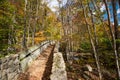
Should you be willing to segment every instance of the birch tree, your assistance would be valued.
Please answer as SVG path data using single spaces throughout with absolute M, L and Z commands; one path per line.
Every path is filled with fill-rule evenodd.
M 92 36 L 91 32 L 90 27 L 87 20 L 85 7 L 83 6 L 83 2 L 81 0 L 81 6 L 83 10 L 83 14 L 85 19 L 86 26 L 87 26 L 89 37 L 92 47 L 94 55 L 97 68 L 99 75 L 99 79 L 102 80 L 102 73 L 101 73 L 99 61 L 97 53 L 94 42 L 92 38 Z
M 116 37 L 115 37 L 115 34 L 114 31 L 112 30 L 112 26 L 110 21 L 110 12 L 108 6 L 107 6 L 107 0 L 104 0 L 104 4 L 105 4 L 106 10 L 107 11 L 107 17 L 108 17 L 108 25 L 109 25 L 109 29 L 110 29 L 110 31 L 112 38 L 113 41 L 112 42 L 113 42 L 113 50 L 114 50 L 115 60 L 116 61 L 116 70 L 118 75 L 118 79 L 120 79 L 120 67 L 119 67 L 119 57 L 118 58 L 117 45 L 116 45 Z M 117 24 L 116 24 L 117 22 L 114 23 L 116 28 L 116 27 Z M 114 17 L 115 17 L 115 13 L 114 13 Z M 114 7 L 115 9 L 117 9 L 115 8 L 115 4 Z M 114 10 L 113 12 L 116 11 Z M 114 3 L 113 3 L 114 4 Z

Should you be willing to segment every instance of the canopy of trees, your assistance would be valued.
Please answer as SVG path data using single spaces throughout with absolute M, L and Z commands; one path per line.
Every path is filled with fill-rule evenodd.
M 57 10 L 54 14 L 48 6 L 50 2 L 50 0 L 0 0 L 0 57 L 6 56 L 6 55 L 19 52 L 19 51 L 26 50 L 30 47 L 35 45 L 40 44 L 40 42 L 47 40 L 54 40 L 59 42 L 60 44 L 60 51 L 63 51 L 64 55 L 64 57 L 68 62 L 72 59 L 68 57 L 71 56 L 70 52 L 88 52 L 92 53 L 94 62 L 98 72 L 99 78 L 101 80 L 103 79 L 102 73 L 101 69 L 105 68 L 110 70 L 112 72 L 111 68 L 115 67 L 113 71 L 117 77 L 116 79 L 120 80 L 120 28 L 119 24 L 120 20 L 120 0 L 67 0 L 67 4 L 63 5 L 64 0 L 57 0 L 59 4 L 58 12 Z
M 48 2 L 43 0 L 0 0 L 0 56 L 4 56 L 8 54 L 15 53 L 22 50 L 26 50 L 27 48 L 40 43 L 41 41 L 48 40 L 56 40 L 60 39 L 60 33 L 61 23 L 60 23 L 55 15 L 55 13 L 53 13 L 47 5 L 48 5 Z

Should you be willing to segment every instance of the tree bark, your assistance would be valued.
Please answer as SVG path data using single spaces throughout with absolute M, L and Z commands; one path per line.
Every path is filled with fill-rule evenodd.
M 93 49 L 95 60 L 98 71 L 99 75 L 99 79 L 102 80 L 102 74 L 100 68 L 99 59 L 98 61 L 97 51 L 96 51 L 94 43 L 92 38 L 92 34 L 91 33 L 89 24 L 88 24 L 85 10 L 83 6 L 82 0 L 81 1 L 81 7 L 82 7 L 85 20 L 86 25 L 88 30 L 89 36 L 90 41 Z
M 117 71 L 117 76 L 118 76 L 118 78 L 120 80 L 120 67 L 119 67 L 119 58 L 118 58 L 118 52 L 117 52 L 117 48 L 116 48 L 116 38 L 115 38 L 115 34 L 112 29 L 111 22 L 110 22 L 110 12 L 109 12 L 109 9 L 107 5 L 107 1 L 106 0 L 103 0 L 106 8 L 107 14 L 108 16 L 107 17 L 108 17 L 109 30 L 110 29 L 110 32 L 112 37 L 112 40 L 114 40 L 112 41 L 113 42 L 113 49 L 114 49 L 115 61 L 116 61 L 116 71 Z M 116 24 L 116 22 L 114 24 Z M 114 11 L 113 12 L 114 12 Z M 114 13 L 115 14 L 115 13 Z M 115 15 L 114 16 L 115 16 Z
M 118 0 L 119 4 L 119 9 L 120 7 L 120 0 Z
M 117 3 L 116 5 L 117 1 L 118 0 L 112 0 L 113 11 L 114 21 L 114 25 L 115 37 L 116 41 L 118 38 L 118 23 L 117 12 L 116 7 Z M 117 42 L 116 45 L 117 50 L 118 52 L 119 45 Z
M 94 37 L 95 41 L 94 39 L 96 50 L 98 47 L 98 41 L 97 37 L 96 28 L 94 21 L 94 16 L 92 10 L 90 9 L 90 5 L 88 4 L 89 9 L 91 16 L 92 25 L 94 30 Z
M 27 42 L 26 38 L 27 26 L 27 22 L 26 18 L 27 20 L 26 15 L 27 11 L 26 13 L 27 9 L 27 0 L 25 0 L 25 4 L 24 13 L 25 13 L 24 18 L 24 23 L 25 21 L 24 25 L 23 36 L 23 42 L 22 40 L 23 44 L 24 45 L 22 45 L 24 50 L 28 49 L 27 48 L 26 42 Z

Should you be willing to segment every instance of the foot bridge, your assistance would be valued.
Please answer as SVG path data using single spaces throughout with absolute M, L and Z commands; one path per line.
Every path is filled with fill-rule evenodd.
M 52 41 L 47 41 L 43 42 L 39 45 L 34 46 L 30 48 L 26 51 L 19 52 L 18 54 L 11 55 L 7 56 L 4 58 L 0 59 L 0 80 L 67 80 L 67 74 L 64 60 L 63 59 L 62 52 L 61 54 L 58 50 L 58 45 L 54 44 L 56 43 Z

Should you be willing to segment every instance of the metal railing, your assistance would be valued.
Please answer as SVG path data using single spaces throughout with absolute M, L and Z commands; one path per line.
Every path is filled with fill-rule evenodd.
M 27 54 L 22 58 L 19 60 L 22 61 L 23 60 L 34 53 L 36 51 L 41 48 L 45 45 L 49 43 L 50 44 L 52 44 L 50 43 L 54 41 L 44 41 L 45 42 L 41 42 L 39 47 L 36 49 L 30 52 L 26 52 Z

